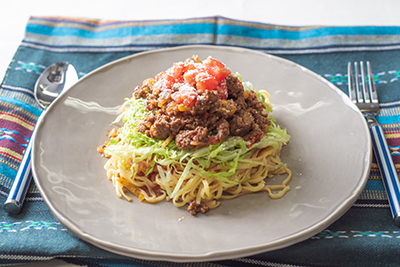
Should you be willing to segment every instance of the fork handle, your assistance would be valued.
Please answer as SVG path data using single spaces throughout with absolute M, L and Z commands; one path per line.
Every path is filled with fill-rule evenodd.
M 386 141 L 382 127 L 378 124 L 372 123 L 369 127 L 372 138 L 372 141 L 375 154 L 379 167 L 386 191 L 390 207 L 394 221 L 397 226 L 400 226 L 400 189 L 399 180 L 396 169 L 391 156 L 388 145 Z

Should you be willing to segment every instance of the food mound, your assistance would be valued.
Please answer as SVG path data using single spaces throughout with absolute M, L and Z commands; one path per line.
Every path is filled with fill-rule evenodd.
M 169 69 L 143 81 L 142 85 L 135 88 L 131 99 L 127 99 L 116 122 L 122 120 L 123 126 L 112 130 L 108 141 L 97 150 L 108 160 L 105 166 L 108 178 L 113 182 L 117 195 L 131 201 L 130 193 L 149 203 L 156 203 L 163 200 L 172 201 L 175 206 L 182 207 L 186 205 L 191 214 L 204 213 L 219 206 L 221 199 L 232 199 L 245 194 L 266 191 L 271 198 L 280 198 L 291 188 L 287 185 L 291 178 L 291 172 L 281 161 L 279 155 L 282 148 L 288 143 L 290 136 L 275 123 L 275 119 L 269 114 L 272 110 L 267 92 L 254 90 L 250 82 L 244 82 L 239 74 L 234 74 L 221 62 L 209 56 L 204 62 L 195 55 L 182 62 L 175 63 Z M 267 185 L 265 179 L 280 174 L 287 174 L 287 178 L 279 185 Z
M 203 62 L 195 55 L 184 62 L 176 63 L 172 67 L 153 78 L 145 80 L 142 86 L 135 87 L 134 94 L 135 98 L 146 98 L 145 106 L 149 112 L 145 119 L 138 125 L 138 131 L 150 137 L 163 140 L 172 137 L 180 150 L 194 150 L 208 145 L 226 141 L 229 136 L 240 136 L 245 140 L 255 142 L 263 133 L 267 132 L 269 123 L 268 114 L 263 112 L 267 108 L 257 97 L 256 93 L 251 90 L 244 91 L 241 81 L 219 61 L 210 57 Z

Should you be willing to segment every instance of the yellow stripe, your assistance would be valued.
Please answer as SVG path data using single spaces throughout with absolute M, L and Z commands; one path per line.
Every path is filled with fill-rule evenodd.
M 400 115 L 400 108 L 396 107 L 394 108 L 384 108 L 380 110 L 380 114 L 378 115 L 383 116 L 393 116 Z
M 34 125 L 29 124 L 20 119 L 16 118 L 17 117 L 12 117 L 6 114 L 2 114 L 4 115 L 0 115 L 0 120 L 5 120 L 17 123 L 22 126 L 31 131 L 34 129 Z
M 0 183 L 5 187 L 9 189 L 11 188 L 13 181 L 13 180 L 8 177 L 4 176 L 5 175 L 0 174 Z
M 400 123 L 392 123 L 388 124 L 382 124 L 382 127 L 385 128 L 400 128 Z
M 6 89 L 4 89 L 0 87 L 0 95 L 6 98 L 10 98 L 22 101 L 38 109 L 40 109 L 39 105 L 33 97 L 19 92 Z M 23 113 L 24 114 L 30 116 L 28 117 L 32 117 L 32 114 L 26 110 L 22 108 L 7 102 L 1 101 L 0 102 L 1 104 L 12 109 L 16 109 Z
M 5 159 L 0 158 L 0 163 L 5 165 L 10 168 L 16 171 L 18 168 L 19 167 L 15 164 L 12 164 L 12 163 Z
M 7 102 L 1 101 L 0 102 L 1 104 L 6 107 L 12 109 L 17 110 L 25 115 L 29 116 L 30 117 L 37 117 L 30 112 L 21 107 L 18 106 Z M 0 89 L 0 93 L 3 95 L 7 94 L 6 93 L 6 91 L 2 89 Z M 17 98 L 18 94 L 16 93 L 9 96 L 12 98 Z M 27 98 L 31 99 L 33 98 L 28 96 Z M 36 103 L 36 101 L 34 100 L 32 101 Z M 23 95 L 22 93 L 19 95 Z M 22 99 L 20 100 L 25 100 L 23 99 Z
M 363 190 L 359 197 L 359 199 L 364 200 L 386 200 L 387 198 L 386 192 L 384 191 L 365 190 L 364 190 Z
M 22 155 L 18 153 L 17 153 L 14 151 L 7 148 L 1 147 L 0 148 L 0 152 L 3 152 L 8 154 L 18 159 L 18 160 L 22 160 Z
M 11 188 L 14 180 L 8 177 L 1 174 L 0 175 L 0 184 L 1 184 L 5 187 L 9 189 Z M 34 185 L 29 187 L 28 192 L 31 193 L 39 193 L 39 191 L 35 183 Z
M 33 186 L 30 186 L 29 189 L 28 193 L 40 193 L 35 183 L 34 182 Z
M 386 135 L 385 133 L 385 137 L 388 139 L 400 138 L 400 133 L 396 133 L 392 134 L 391 133 L 387 133 Z

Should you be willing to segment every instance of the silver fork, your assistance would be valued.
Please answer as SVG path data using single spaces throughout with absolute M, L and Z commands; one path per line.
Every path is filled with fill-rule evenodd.
M 367 75 L 365 76 L 364 63 L 360 61 L 360 69 L 357 62 L 354 63 L 355 75 L 353 75 L 351 61 L 348 64 L 348 80 L 349 98 L 353 101 L 363 114 L 368 124 L 372 139 L 375 156 L 377 160 L 388 198 L 389 204 L 395 224 L 400 227 L 400 188 L 398 176 L 381 126 L 379 124 L 376 119 L 380 110 L 377 92 L 376 90 L 370 63 L 367 61 Z M 369 86 L 367 86 L 366 76 L 368 77 L 368 82 Z M 361 71 L 361 83 L 360 80 L 360 75 L 359 68 Z

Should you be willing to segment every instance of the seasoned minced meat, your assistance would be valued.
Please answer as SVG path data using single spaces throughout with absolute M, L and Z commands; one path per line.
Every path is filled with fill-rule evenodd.
M 183 118 L 177 117 L 172 117 L 170 120 L 170 131 L 172 135 L 176 136 L 179 132 L 181 128 L 182 128 L 184 124 L 184 120 L 181 119 Z
M 146 79 L 142 85 L 135 88 L 134 93 L 135 98 L 146 98 L 145 107 L 150 113 L 138 124 L 138 131 L 152 138 L 163 140 L 172 135 L 179 149 L 184 150 L 189 149 L 194 150 L 218 142 L 225 142 L 229 136 L 242 136 L 246 141 L 257 140 L 262 133 L 267 131 L 269 123 L 268 115 L 265 111 L 265 105 L 259 101 L 255 92 L 250 90 L 245 92 L 241 81 L 227 69 L 222 69 L 223 77 L 219 72 L 214 77 L 215 82 L 208 80 L 210 75 L 205 72 L 209 58 L 203 62 L 194 56 L 184 62 L 176 63 L 168 70 L 157 75 L 155 79 Z M 187 77 L 197 72 L 203 71 L 202 75 Z
M 230 131 L 232 135 L 237 136 L 244 136 L 246 135 L 251 131 L 254 118 L 248 111 L 244 111 L 242 110 L 236 115 L 234 115 L 230 121 Z
M 154 79 L 150 78 L 143 82 L 142 86 L 138 86 L 134 89 L 134 93 L 133 94 L 137 99 L 142 97 L 144 98 L 150 93 L 151 89 L 151 87 L 154 83 Z
M 179 149 L 182 150 L 189 150 L 187 149 L 193 150 L 197 148 L 198 147 L 202 147 L 208 144 L 208 129 L 204 127 L 199 126 L 193 130 L 189 130 L 181 131 L 176 135 L 175 140 L 176 144 L 177 144 Z
M 218 102 L 219 98 L 216 92 L 208 90 L 198 96 L 196 101 L 193 107 L 192 111 L 194 115 L 201 115 L 207 112 L 211 109 L 212 109 L 213 105 Z
M 205 204 L 198 204 L 197 205 L 196 200 L 194 200 L 190 202 L 188 207 L 187 210 L 193 215 L 195 215 L 200 212 L 202 213 L 206 213 L 209 209 L 209 207 Z
M 163 140 L 164 139 L 168 138 L 170 134 L 169 126 L 169 122 L 167 121 L 168 117 L 164 115 L 165 116 L 158 116 L 155 121 L 154 124 L 151 125 L 150 130 L 150 134 L 152 138 L 159 139 Z
M 228 89 L 228 94 L 230 98 L 232 98 L 236 99 L 241 96 L 243 95 L 244 89 L 242 84 L 239 80 L 234 74 L 231 74 L 226 77 L 226 81 Z
M 230 127 L 228 122 L 224 119 L 222 119 L 219 123 L 217 127 L 217 135 L 220 142 L 225 142 L 227 139 L 230 133 Z

